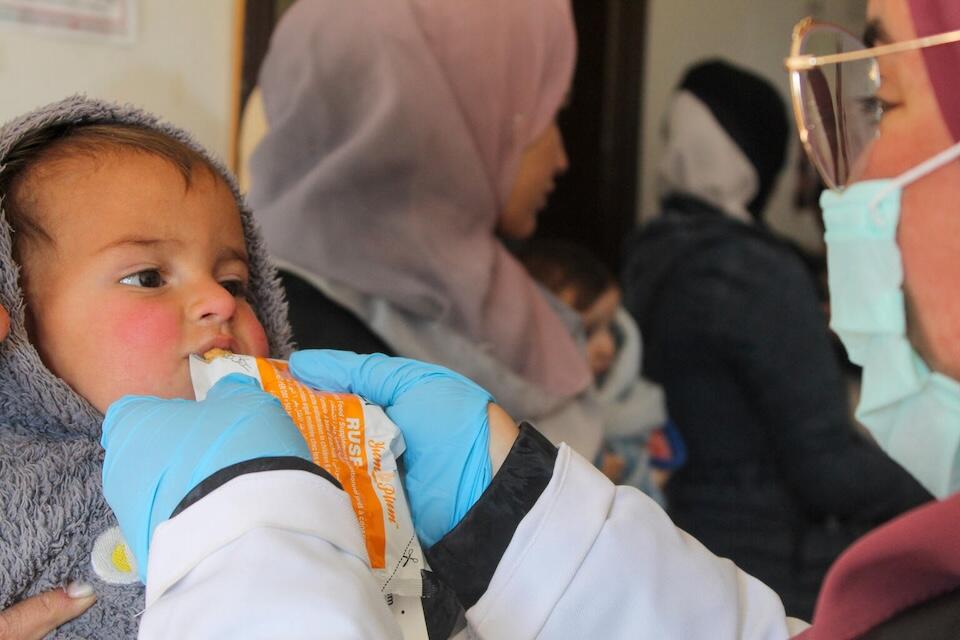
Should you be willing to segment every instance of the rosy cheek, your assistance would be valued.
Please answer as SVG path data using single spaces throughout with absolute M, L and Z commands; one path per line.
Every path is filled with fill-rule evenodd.
M 180 346 L 181 338 L 180 315 L 174 310 L 161 305 L 140 301 L 134 304 L 120 304 L 110 310 L 108 326 L 116 341 L 116 346 L 127 354 L 154 355 L 166 352 L 175 353 Z
M 261 326 L 257 323 L 255 333 L 249 338 L 250 346 L 248 350 L 247 350 L 249 354 L 260 357 L 265 357 L 270 356 L 267 336 Z
M 234 333 L 238 343 L 238 348 L 243 354 L 261 357 L 270 356 L 268 340 L 264 329 L 249 304 L 242 303 L 234 324 Z
M 109 403 L 126 394 L 145 394 L 166 397 L 189 397 L 189 383 L 185 373 L 179 317 L 175 312 L 154 301 L 140 300 L 101 300 L 97 310 L 97 318 L 86 318 L 93 327 L 89 333 L 80 332 L 77 337 L 84 343 L 80 354 L 86 362 L 74 363 L 74 379 L 67 380 L 100 410 L 105 410 Z

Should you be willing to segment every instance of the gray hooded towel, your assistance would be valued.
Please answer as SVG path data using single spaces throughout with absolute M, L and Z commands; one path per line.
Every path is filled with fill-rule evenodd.
M 18 283 L 18 268 L 13 259 L 11 231 L 0 202 L 0 303 L 11 313 L 10 337 L 0 345 L 0 596 L 0 609 L 25 597 L 79 579 L 93 584 L 99 600 L 87 613 L 53 633 L 52 638 L 136 638 L 139 612 L 144 608 L 143 587 L 130 572 L 116 566 L 117 522 L 101 494 L 102 451 L 99 444 L 102 415 L 43 365 L 25 330 L 23 294 Z M 104 123 L 128 123 L 160 131 L 199 151 L 230 185 L 240 206 L 250 260 L 250 300 L 266 330 L 273 356 L 284 357 L 290 352 L 290 337 L 283 295 L 259 234 L 228 172 L 186 133 L 162 122 L 139 109 L 74 96 L 39 109 L 0 127 L 0 173 L 9 150 L 28 132 L 52 126 Z

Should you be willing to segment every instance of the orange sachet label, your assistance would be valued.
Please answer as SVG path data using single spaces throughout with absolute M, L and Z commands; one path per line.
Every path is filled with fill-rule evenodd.
M 385 549 L 386 541 L 383 509 L 368 471 L 367 442 L 363 405 L 359 397 L 349 394 L 318 392 L 297 381 L 290 373 L 287 362 L 257 358 L 257 365 L 264 390 L 277 397 L 307 442 L 313 461 L 326 470 L 339 481 L 350 498 L 364 537 L 371 567 L 376 569 L 385 567 Z
M 406 621 L 405 611 L 419 610 L 419 598 L 422 594 L 422 569 L 428 568 L 416 535 L 401 481 L 398 460 L 404 449 L 402 434 L 381 408 L 356 395 L 317 390 L 297 381 L 286 362 L 213 350 L 203 356 L 195 355 L 190 357 L 190 372 L 197 401 L 203 400 L 210 389 L 224 376 L 237 373 L 253 377 L 264 390 L 277 398 L 304 438 L 313 461 L 339 481 L 347 495 L 363 536 L 369 563 L 383 593 L 391 595 L 395 614 Z

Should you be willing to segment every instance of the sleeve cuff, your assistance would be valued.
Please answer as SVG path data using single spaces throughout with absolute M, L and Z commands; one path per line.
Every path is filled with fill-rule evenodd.
M 485 492 L 457 526 L 425 553 L 431 567 L 456 593 L 464 609 L 468 609 L 476 603 L 485 592 L 501 558 L 509 545 L 519 524 L 536 503 L 552 478 L 558 452 L 557 448 L 531 425 L 525 422 L 520 425 L 520 434 L 500 469 Z
M 234 543 L 253 531 L 273 529 L 320 539 L 369 566 L 364 539 L 347 494 L 319 473 L 288 468 L 255 473 L 242 473 L 209 493 L 174 517 L 158 525 L 152 536 L 148 563 L 146 599 L 148 608 L 180 580 L 220 550 L 228 553 Z
M 310 461 L 294 456 L 280 456 L 258 458 L 230 465 L 216 472 L 202 481 L 185 496 L 171 514 L 170 518 L 174 517 L 221 486 L 234 479 L 245 474 L 283 470 L 305 471 L 325 478 L 337 488 L 342 490 L 342 485 L 326 470 Z

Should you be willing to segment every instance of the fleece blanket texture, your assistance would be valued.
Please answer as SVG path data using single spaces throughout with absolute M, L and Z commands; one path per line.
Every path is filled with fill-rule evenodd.
M 99 601 L 81 617 L 57 630 L 51 638 L 136 638 L 138 614 L 143 608 L 143 586 L 137 581 L 125 584 L 95 571 L 92 560 L 96 541 L 117 524 L 101 493 L 102 450 L 99 445 L 102 415 L 45 367 L 29 338 L 24 323 L 25 300 L 18 279 L 19 268 L 13 259 L 11 230 L 0 200 L 0 302 L 11 315 L 11 334 L 0 346 L 0 609 L 36 593 L 76 580 L 91 582 Z M 127 123 L 157 130 L 179 140 L 203 154 L 230 185 L 240 205 L 251 268 L 250 299 L 269 337 L 272 355 L 285 358 L 291 347 L 285 300 L 258 231 L 229 173 L 186 133 L 136 108 L 73 96 L 25 115 L 0 127 L 0 174 L 9 151 L 27 133 L 41 128 L 103 123 Z

